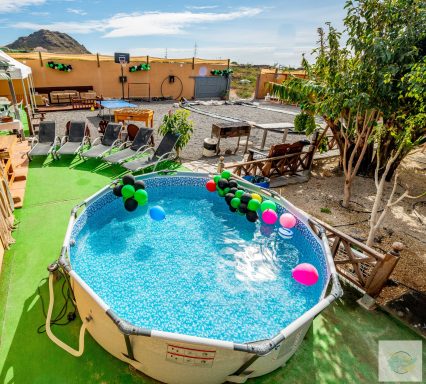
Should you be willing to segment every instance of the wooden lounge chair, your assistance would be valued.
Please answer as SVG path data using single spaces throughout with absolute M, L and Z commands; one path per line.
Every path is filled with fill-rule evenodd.
M 109 123 L 107 127 L 103 136 L 97 138 L 93 141 L 91 149 L 81 154 L 81 157 L 85 159 L 90 158 L 100 158 L 107 154 L 110 154 L 112 150 L 120 145 L 121 140 L 118 138 L 122 127 L 122 123 Z
M 86 123 L 83 121 L 70 121 L 68 135 L 64 136 L 61 141 L 61 145 L 59 149 L 55 153 L 58 158 L 61 155 L 71 155 L 80 154 L 86 142 L 88 142 L 88 136 L 85 135 L 86 131 Z
M 147 156 L 122 164 L 123 167 L 133 172 L 137 172 L 145 169 L 152 166 L 154 167 L 154 171 L 161 162 L 174 158 L 175 153 L 174 149 L 178 140 L 179 140 L 180 134 L 167 133 L 163 138 L 156 150 L 151 147 L 140 153 L 142 156 L 151 152 L 151 156 Z
M 135 157 L 140 153 L 148 148 L 148 143 L 153 133 L 153 129 L 149 128 L 145 128 L 141 127 L 138 131 L 133 141 L 128 141 L 124 143 L 119 147 L 119 151 L 112 154 L 104 158 L 104 162 L 105 161 L 112 164 L 120 164 L 131 158 Z
M 55 150 L 56 146 L 60 144 L 59 137 L 56 136 L 56 123 L 53 121 L 42 121 L 40 123 L 38 137 L 30 138 L 31 144 L 31 149 L 28 154 L 29 159 L 31 160 L 33 156 L 47 156 Z
M 288 175 L 293 175 L 300 171 L 309 171 L 312 162 L 313 154 L 316 147 L 312 145 L 310 151 L 304 151 L 304 147 L 310 143 L 306 139 L 292 144 L 279 144 L 271 146 L 268 154 L 252 149 L 249 150 L 249 155 L 247 161 L 228 165 L 224 168 L 230 168 L 238 175 L 261 175 L 270 178 Z

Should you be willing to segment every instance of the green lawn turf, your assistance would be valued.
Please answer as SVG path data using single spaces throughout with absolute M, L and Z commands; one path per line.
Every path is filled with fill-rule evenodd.
M 41 160 L 37 159 L 30 164 L 24 208 L 16 211 L 16 218 L 19 224 L 14 234 L 16 242 L 5 255 L 0 281 L 0 383 L 15 384 L 110 383 L 153 383 L 151 379 L 131 372 L 126 364 L 108 354 L 87 333 L 85 351 L 82 357 L 76 358 L 66 353 L 49 340 L 46 334 L 37 334 L 37 327 L 44 322 L 38 285 L 47 307 L 48 289 L 45 279 L 47 275 L 46 267 L 58 257 L 71 209 L 74 205 L 103 187 L 123 169 L 116 167 L 99 167 L 95 160 L 73 162 L 70 169 L 68 159 L 43 164 Z M 250 380 L 251 383 L 377 383 L 377 356 L 378 340 L 397 339 L 418 339 L 418 336 L 386 315 L 379 312 L 368 312 L 357 306 L 353 293 L 349 293 L 316 319 L 300 349 L 285 367 L 261 378 Z M 80 324 L 80 319 L 66 326 L 53 326 L 53 332 L 76 349 Z M 56 310 L 64 301 L 56 294 Z

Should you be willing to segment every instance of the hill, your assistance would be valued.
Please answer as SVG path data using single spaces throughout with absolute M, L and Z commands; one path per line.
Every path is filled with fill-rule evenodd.
M 68 34 L 59 32 L 42 29 L 23 37 L 19 37 L 17 40 L 10 44 L 6 45 L 7 48 L 15 50 L 29 50 L 31 51 L 35 48 L 43 48 L 49 52 L 60 53 L 91 54 L 85 47 L 70 36 Z

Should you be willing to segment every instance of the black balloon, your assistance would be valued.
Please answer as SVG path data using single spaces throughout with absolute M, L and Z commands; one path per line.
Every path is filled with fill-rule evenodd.
M 145 183 L 141 180 L 137 181 L 134 183 L 134 187 L 136 189 L 134 190 L 145 189 Z
M 228 205 L 229 205 L 231 201 L 235 196 L 235 195 L 231 193 L 227 193 L 225 196 L 225 200 Z
M 246 203 L 241 203 L 239 206 L 238 210 L 240 211 L 238 212 L 244 213 L 244 214 L 248 212 L 248 208 Z
M 256 212 L 254 211 L 249 211 L 246 213 L 246 217 L 248 221 L 252 222 L 256 222 L 258 220 L 258 216 Z
M 229 184 L 227 179 L 222 178 L 218 181 L 218 185 L 220 189 L 224 190 L 225 188 L 229 188 Z
M 134 176 L 129 174 L 125 175 L 124 175 L 122 179 L 123 185 L 134 185 L 135 181 Z
M 232 212 L 236 212 L 237 210 L 237 209 L 231 206 L 229 206 L 230 211 Z
M 238 183 L 234 180 L 229 180 L 229 187 L 232 188 L 238 188 Z
M 121 192 L 123 185 L 116 185 L 113 189 L 113 194 L 118 197 L 122 197 L 122 192 Z
M 231 187 L 233 188 L 230 188 L 230 193 L 234 194 L 235 196 L 235 194 L 238 190 L 239 189 L 235 187 Z
M 130 212 L 136 210 L 136 209 L 138 206 L 138 202 L 133 198 L 129 198 L 125 201 L 124 205 L 125 209 Z
M 252 198 L 251 194 L 249 193 L 244 193 L 240 198 L 240 199 L 242 203 L 246 203 L 247 204 Z

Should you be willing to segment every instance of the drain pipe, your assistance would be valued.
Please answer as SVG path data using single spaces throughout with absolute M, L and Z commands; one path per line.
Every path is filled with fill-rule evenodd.
M 59 267 L 56 263 L 52 266 L 53 267 L 49 266 L 49 304 L 46 321 L 46 332 L 48 336 L 54 343 L 67 352 L 76 357 L 82 356 L 84 349 L 84 338 L 87 325 L 83 319 L 83 323 L 80 329 L 79 342 L 79 350 L 74 349 L 66 344 L 60 340 L 53 334 L 50 326 L 53 309 L 54 303 L 54 292 L 53 287 L 54 271 Z M 92 319 L 87 319 L 85 320 L 89 321 Z

